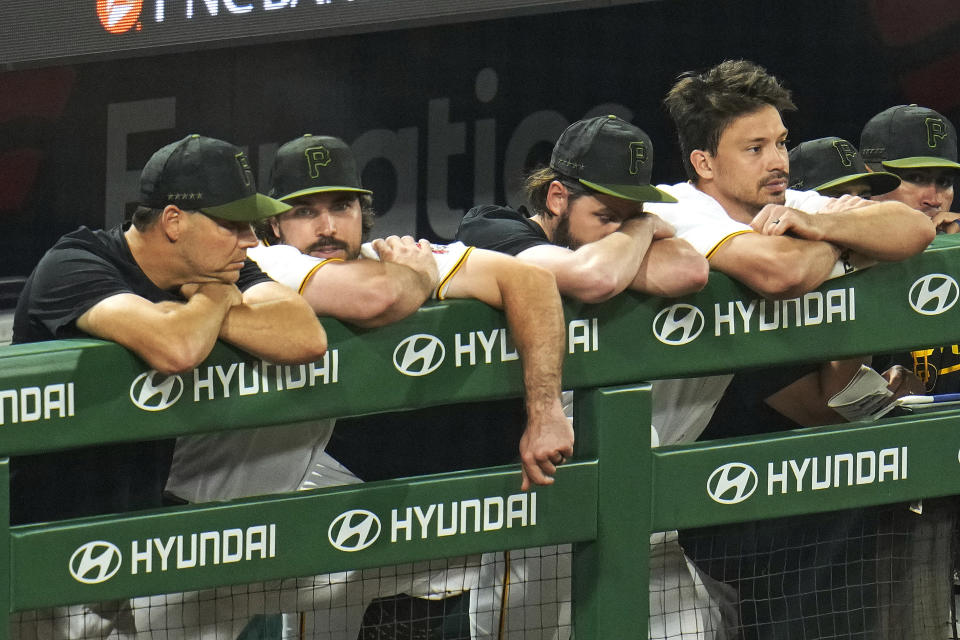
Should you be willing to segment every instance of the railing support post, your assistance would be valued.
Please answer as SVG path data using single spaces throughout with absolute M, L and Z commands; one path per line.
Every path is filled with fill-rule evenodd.
M 599 460 L 598 535 L 596 540 L 575 545 L 573 561 L 573 603 L 575 636 L 581 640 L 647 638 L 649 598 L 649 539 L 651 523 L 652 456 L 650 445 L 651 397 L 649 384 L 580 391 L 576 392 L 574 409 L 578 458 L 595 457 Z
M 7 640 L 9 636 L 9 624 L 12 605 L 11 566 L 11 549 L 10 522 L 9 458 L 0 458 L 0 528 L 2 532 L 0 538 L 3 542 L 0 546 L 0 640 Z

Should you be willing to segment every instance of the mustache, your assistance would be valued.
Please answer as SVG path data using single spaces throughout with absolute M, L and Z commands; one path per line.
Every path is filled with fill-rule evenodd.
M 335 238 L 329 237 L 322 237 L 307 248 L 307 253 L 314 251 L 323 251 L 333 249 L 348 250 L 348 244 Z
M 788 173 L 780 170 L 775 170 L 770 173 L 760 182 L 761 186 L 766 184 L 774 180 L 789 180 L 789 176 Z

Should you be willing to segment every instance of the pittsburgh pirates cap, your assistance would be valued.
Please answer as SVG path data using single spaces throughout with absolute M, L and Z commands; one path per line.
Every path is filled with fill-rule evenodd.
M 826 137 L 800 143 L 789 151 L 789 163 L 790 189 L 823 191 L 855 183 L 867 184 L 870 188 L 872 195 L 879 195 L 894 190 L 900 185 L 901 179 L 892 173 L 879 171 L 875 172 L 868 171 L 862 158 L 855 147 L 849 142 L 839 137 Z
M 960 170 L 960 164 L 958 164 L 956 130 L 949 120 L 934 110 L 913 104 L 890 107 L 869 120 L 861 133 L 860 148 L 865 162 L 871 169 L 892 168 L 933 168 L 940 167 Z
M 308 194 L 335 191 L 349 191 L 368 194 L 373 192 L 362 187 L 355 160 L 349 147 L 342 139 L 330 136 L 316 136 L 306 134 L 284 144 L 278 149 L 271 169 L 267 193 L 272 197 L 284 201 Z
M 241 149 L 229 143 L 197 134 L 191 135 L 161 148 L 146 163 L 140 177 L 140 202 L 146 206 L 160 209 L 171 203 L 187 211 L 200 211 L 210 216 L 226 220 L 251 222 L 269 217 L 288 210 L 288 205 L 258 193 L 249 161 Z
M 562 175 L 575 179 L 585 186 L 598 192 L 628 200 L 640 202 L 676 202 L 676 198 L 650 185 L 653 161 L 653 145 L 648 135 L 637 127 L 613 115 L 582 120 L 571 124 L 558 139 L 551 156 L 550 167 Z

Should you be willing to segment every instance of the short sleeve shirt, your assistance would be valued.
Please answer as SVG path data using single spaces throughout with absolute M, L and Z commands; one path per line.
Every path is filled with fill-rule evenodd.
M 21 294 L 14 317 L 13 344 L 88 336 L 75 327 L 76 320 L 100 301 L 117 294 L 132 293 L 153 302 L 184 301 L 177 291 L 159 289 L 143 272 L 132 256 L 121 227 L 108 230 L 94 230 L 83 227 L 62 237 L 43 257 L 27 281 Z M 271 281 L 252 261 L 246 260 L 237 285 L 242 292 L 258 283 Z
M 17 524 L 160 507 L 173 449 L 173 440 L 158 441 L 111 444 L 66 451 L 14 457 L 11 461 L 11 521 Z M 14 343 L 84 337 L 91 337 L 76 328 L 76 320 L 100 301 L 117 294 L 133 293 L 153 302 L 184 300 L 176 291 L 161 290 L 150 281 L 134 260 L 120 227 L 108 230 L 92 230 L 82 227 L 60 239 L 43 257 L 27 281 L 19 299 L 14 320 Z M 242 291 L 268 279 L 253 262 L 246 261 L 237 285 Z
M 301 293 L 312 275 L 327 263 L 341 259 L 323 259 L 301 253 L 297 248 L 287 245 L 278 245 L 266 246 L 261 244 L 248 252 L 249 256 L 266 272 L 277 281 Z M 437 299 L 444 299 L 449 283 L 466 261 L 473 248 L 458 242 L 447 245 L 432 245 L 432 253 L 438 269 L 438 277 L 432 296 Z M 364 243 L 361 247 L 361 255 L 365 259 L 380 259 L 371 243 Z
M 736 235 L 755 232 L 750 226 L 732 219 L 714 198 L 686 182 L 673 185 L 658 185 L 658 188 L 671 194 L 677 199 L 678 203 L 645 203 L 645 210 L 658 216 L 673 225 L 677 232 L 677 236 L 689 242 L 696 250 L 709 259 L 725 242 Z M 786 206 L 810 213 L 819 212 L 831 199 L 812 191 L 797 191 L 787 189 L 786 194 Z
M 542 228 L 528 216 L 524 206 L 517 210 L 494 205 L 482 205 L 469 210 L 462 219 L 455 238 L 468 245 L 504 253 L 515 256 L 525 250 L 535 246 L 551 244 Z

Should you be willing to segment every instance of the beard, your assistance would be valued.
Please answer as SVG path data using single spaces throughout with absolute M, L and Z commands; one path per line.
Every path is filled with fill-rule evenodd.
M 558 215 L 558 221 L 553 236 L 553 244 L 573 250 L 577 249 L 583 244 L 570 234 L 570 224 L 568 208 Z

